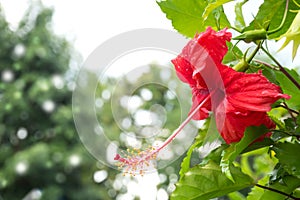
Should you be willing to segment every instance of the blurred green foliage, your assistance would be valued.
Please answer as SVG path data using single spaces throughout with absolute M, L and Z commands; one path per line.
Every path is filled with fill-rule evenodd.
M 32 4 L 17 29 L 11 29 L 2 11 L 0 13 L 0 118 L 0 199 L 9 200 L 29 199 L 52 200 L 78 200 L 87 199 L 92 200 L 103 199 L 108 200 L 120 197 L 127 192 L 128 180 L 135 181 L 134 177 L 123 177 L 122 173 L 106 166 L 92 157 L 81 142 L 77 134 L 72 114 L 72 92 L 76 86 L 75 81 L 77 69 L 68 67 L 77 62 L 76 53 L 67 40 L 54 34 L 51 27 L 52 10 L 44 7 L 40 4 Z M 155 64 L 150 64 L 148 73 L 143 74 L 134 82 L 130 82 L 127 77 L 110 77 L 97 85 L 95 107 L 100 124 L 108 134 L 109 139 L 113 141 L 120 141 L 121 147 L 127 148 L 125 142 L 120 140 L 122 133 L 127 131 L 137 134 L 148 126 L 136 123 L 135 114 L 141 110 L 151 110 L 161 115 L 157 123 L 170 133 L 176 128 L 187 114 L 190 107 L 190 92 L 185 85 L 179 83 L 175 73 L 171 68 L 164 72 Z M 165 168 L 159 169 L 158 173 L 161 180 L 157 187 L 169 193 L 173 191 L 182 158 L 175 154 L 179 158 Z M 120 105 L 119 101 L 123 96 L 139 98 L 143 103 L 130 112 Z M 112 112 L 111 104 L 114 100 L 115 109 L 119 112 L 121 120 L 130 119 L 130 126 L 121 128 L 122 121 L 115 119 Z M 92 72 L 86 74 L 85 80 L 89 83 L 98 78 Z M 188 146 L 184 138 L 173 143 Z M 160 135 L 158 139 L 163 140 L 169 135 Z M 152 79 L 164 84 L 151 84 Z M 156 138 L 150 138 L 148 142 L 153 142 Z M 111 94 L 104 98 L 104 92 Z M 180 104 L 183 98 L 186 104 Z M 87 97 L 84 92 L 82 98 Z M 83 110 L 83 114 L 90 115 Z M 159 107 L 151 107 L 155 104 Z M 168 89 L 173 88 L 175 92 Z
M 65 39 L 56 36 L 51 29 L 51 19 L 53 11 L 38 4 L 30 7 L 26 15 L 21 22 L 17 30 L 11 30 L 2 11 L 0 15 L 0 72 L 1 78 L 0 89 L 0 197 L 6 200 L 17 200 L 25 198 L 36 199 L 111 199 L 104 183 L 97 184 L 93 179 L 93 174 L 97 171 L 106 169 L 95 161 L 81 144 L 76 132 L 72 116 L 71 100 L 72 94 L 72 80 L 66 80 L 73 50 Z

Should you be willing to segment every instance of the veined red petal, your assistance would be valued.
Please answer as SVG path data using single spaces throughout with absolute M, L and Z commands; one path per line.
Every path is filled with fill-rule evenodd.
M 276 127 L 275 123 L 267 116 L 266 112 L 246 111 L 244 113 L 238 112 L 234 112 L 224 113 L 220 112 L 216 113 L 216 122 L 217 128 L 221 135 L 224 140 L 229 144 L 233 142 L 237 142 L 241 140 L 243 138 L 246 128 L 250 126 L 256 126 L 265 125 L 267 128 L 272 129 Z M 221 115 L 225 114 L 225 116 Z
M 221 72 L 226 90 L 226 99 L 228 103 L 232 105 L 230 108 L 242 109 L 250 111 L 256 111 L 265 112 L 270 111 L 272 104 L 280 98 L 284 98 L 289 99 L 291 96 L 281 93 L 280 87 L 272 83 L 265 77 L 260 73 L 262 72 L 249 74 L 241 72 L 237 72 L 231 68 L 224 66 L 222 72 Z
M 198 44 L 208 51 L 209 54 L 213 59 L 216 63 L 220 63 L 227 52 L 228 48 L 226 44 L 226 41 L 230 41 L 232 35 L 229 31 L 228 33 L 226 28 L 218 32 L 214 31 L 211 27 L 208 27 L 205 32 L 195 36 L 194 40 L 196 40 Z

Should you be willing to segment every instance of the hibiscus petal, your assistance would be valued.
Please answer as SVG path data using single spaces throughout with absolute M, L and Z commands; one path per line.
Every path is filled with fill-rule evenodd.
M 228 112 L 230 113 L 218 112 L 216 115 L 216 122 L 217 128 L 225 142 L 229 144 L 233 142 L 237 142 L 241 140 L 247 127 L 252 126 L 259 126 L 263 124 L 268 128 L 271 129 L 275 128 L 276 126 L 267 115 L 265 112 L 245 111 L 244 113 L 238 112 Z M 269 134 L 265 134 L 265 136 L 269 136 Z M 223 117 L 222 114 L 226 114 Z
M 193 104 L 191 108 L 190 113 L 195 109 L 196 109 L 197 106 L 209 95 L 209 91 L 204 89 L 202 90 L 201 90 L 194 88 L 192 92 L 193 94 Z M 210 110 L 211 112 L 211 100 L 207 101 L 193 117 L 194 120 L 199 120 L 206 119 L 209 115 Z
M 240 72 L 237 72 L 229 67 L 223 66 L 227 68 L 221 72 L 225 86 L 226 90 L 226 97 L 228 104 L 230 104 L 234 107 L 238 109 L 242 109 L 250 111 L 257 111 L 266 112 L 270 110 L 272 104 L 280 98 L 284 98 L 289 99 L 291 96 L 281 93 L 280 87 L 272 83 L 265 77 L 260 73 L 262 72 L 256 73 L 248 74 Z
M 226 28 L 218 32 L 214 31 L 211 27 L 208 27 L 206 31 L 198 35 L 187 44 L 183 49 L 180 55 L 176 58 L 172 60 L 173 65 L 174 64 L 178 77 L 184 82 L 188 83 L 192 86 L 196 86 L 200 89 L 209 87 L 209 88 L 218 86 L 221 81 L 221 78 L 218 78 L 220 81 L 216 81 L 217 77 L 220 77 L 220 74 L 216 64 L 221 62 L 228 49 L 225 42 L 231 40 L 231 33 L 226 31 Z
M 202 33 L 198 35 L 193 39 L 197 41 L 197 43 L 200 45 L 205 49 L 207 50 L 209 54 L 213 59 L 216 63 L 220 63 L 227 52 L 228 48 L 226 44 L 226 41 L 230 41 L 232 35 L 229 31 L 228 33 L 226 28 L 218 32 L 214 31 L 211 27 L 208 27 L 205 32 Z
M 174 64 L 177 75 L 180 80 L 191 85 L 195 85 L 196 83 L 194 79 L 192 79 L 193 74 L 193 70 L 190 63 L 185 59 L 181 56 L 180 55 L 176 57 L 178 58 L 172 60 L 171 62 Z

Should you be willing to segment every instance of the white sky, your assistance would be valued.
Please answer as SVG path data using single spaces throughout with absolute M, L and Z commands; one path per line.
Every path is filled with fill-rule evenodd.
M 60 35 L 66 36 L 69 40 L 73 42 L 76 49 L 82 55 L 84 60 L 99 45 L 108 39 L 123 32 L 141 28 L 159 28 L 171 30 L 174 30 L 170 22 L 161 11 L 155 0 L 111 0 L 107 1 L 97 0 L 41 0 L 47 6 L 54 7 L 55 11 L 53 18 L 53 26 L 56 33 Z M 30 1 L 30 0 L 0 0 L 0 4 L 4 9 L 5 14 L 9 22 L 15 27 L 22 17 Z M 284 65 L 291 66 L 300 65 L 300 60 L 298 55 L 292 63 L 291 56 L 286 56 L 287 54 L 291 55 L 291 43 L 286 49 L 278 53 L 279 59 Z M 251 6 L 245 6 L 244 13 L 246 22 L 250 22 L 258 7 L 263 2 L 260 0 L 253 0 Z M 275 44 L 275 50 L 279 49 L 284 40 L 281 40 L 279 43 Z M 39 0 L 31 0 L 34 2 Z M 227 12 L 228 13 L 232 13 L 233 11 Z M 228 10 L 229 6 L 226 7 Z
M 54 29 L 57 34 L 67 36 L 70 40 L 75 41 L 74 46 L 82 55 L 84 59 L 99 45 L 106 40 L 123 32 L 141 28 L 160 28 L 173 30 L 171 23 L 161 11 L 155 0 L 111 0 L 107 1 L 95 0 L 60 0 L 42 0 L 46 6 L 54 6 L 55 10 L 53 18 L 53 25 Z M 30 1 L 26 0 L 0 0 L 0 4 L 4 9 L 5 14 L 9 22 L 11 22 L 13 26 L 16 26 L 18 22 L 22 17 Z

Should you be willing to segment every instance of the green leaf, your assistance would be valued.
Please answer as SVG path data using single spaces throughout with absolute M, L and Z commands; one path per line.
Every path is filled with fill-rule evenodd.
M 209 26 L 216 30 L 224 28 L 230 26 L 227 18 L 222 9 L 215 9 L 216 12 L 211 12 L 205 21 L 202 16 L 208 4 L 206 1 L 188 0 L 183 1 L 181 0 L 164 0 L 166 1 L 157 2 L 161 9 L 172 22 L 173 27 L 179 32 L 184 35 L 188 37 L 194 37 L 196 33 L 203 32 Z M 217 17 L 220 20 L 216 20 Z
M 206 129 L 207 131 L 206 136 L 205 136 L 203 145 L 204 145 L 208 143 L 210 143 L 216 140 L 221 138 L 221 137 L 217 129 L 216 124 L 215 118 L 213 114 L 209 119 L 206 120 L 206 124 L 204 124 L 208 127 Z
M 243 189 L 253 185 L 253 181 L 251 177 L 241 172 L 239 168 L 231 166 L 230 168 L 232 175 L 236 181 L 235 183 L 229 180 L 221 170 L 220 166 L 212 162 L 211 162 L 204 166 L 200 166 L 198 165 L 190 169 L 184 176 L 176 185 L 176 190 L 172 193 L 171 198 L 173 200 L 206 200 L 217 197 L 225 195 L 229 193 Z
M 245 200 L 246 199 L 245 196 L 244 196 L 239 192 L 232 192 L 234 193 L 229 193 L 228 196 L 230 199 L 231 200 Z
M 268 80 L 272 82 L 273 83 L 278 85 L 279 84 L 277 80 L 276 79 L 276 71 L 267 67 L 263 67 L 262 70 L 263 75 L 268 78 Z
M 207 19 L 209 15 L 212 11 L 220 6 L 221 6 L 226 3 L 233 1 L 234 0 L 216 0 L 215 2 L 209 3 L 205 9 L 205 10 L 202 16 L 204 19 L 205 20 Z
M 276 72 L 276 78 L 279 83 L 282 90 L 284 94 L 288 94 L 292 97 L 288 100 L 286 100 L 287 105 L 292 109 L 297 110 L 299 110 L 300 108 L 300 92 L 298 88 L 292 83 L 290 79 L 287 78 L 284 74 L 280 72 Z M 299 83 L 300 83 L 300 77 L 298 73 L 294 70 L 285 68 L 286 71 Z
M 221 144 L 219 147 L 213 150 L 205 157 L 201 163 L 201 165 L 205 165 L 211 161 L 213 161 L 215 163 L 220 163 L 222 156 L 221 156 L 223 151 L 227 148 L 228 148 L 229 145 L 227 144 Z
M 271 136 L 271 139 L 276 142 L 284 138 L 288 137 L 290 136 L 286 133 L 280 130 L 273 130 L 273 132 Z
M 290 10 L 299 10 L 299 6 L 295 5 L 293 1 L 289 1 L 289 6 L 287 15 L 284 23 L 282 28 L 279 31 L 269 35 L 268 38 L 270 39 L 274 39 L 279 37 L 288 31 L 288 30 L 293 22 L 295 17 L 297 13 L 293 12 L 290 12 Z M 287 1 L 284 1 L 284 4 L 279 8 L 277 13 L 274 16 L 271 21 L 270 25 L 269 30 L 273 30 L 280 26 L 280 24 L 282 20 L 285 8 L 285 2 Z
M 295 134 L 298 135 L 300 135 L 300 126 L 297 126 L 295 130 Z M 298 114 L 296 123 L 299 124 L 300 124 L 300 114 L 299 116 Z
M 254 142 L 254 143 L 250 145 L 242 151 L 243 154 L 252 151 L 266 147 L 268 147 L 274 143 L 270 138 L 264 138 L 263 140 Z
M 242 58 L 243 54 L 241 50 L 235 45 L 234 46 L 231 42 L 227 42 L 228 50 L 228 51 L 224 57 L 222 62 L 225 64 L 238 60 L 241 58 Z
M 261 5 L 257 14 L 255 18 L 245 30 L 263 29 L 268 30 L 273 30 L 280 26 L 284 14 L 285 8 L 285 4 L 286 0 L 265 0 L 262 5 Z M 278 37 L 286 32 L 290 26 L 296 14 L 288 11 L 287 16 L 285 22 L 282 28 L 278 31 L 272 34 L 268 35 L 268 38 L 271 39 L 278 38 Z M 290 1 L 288 10 L 298 10 L 299 8 L 291 1 Z
M 252 143 L 261 136 L 267 132 L 268 132 L 268 129 L 263 125 L 258 127 L 252 126 L 247 128 L 243 137 L 240 142 L 231 144 L 228 148 L 224 150 L 220 165 L 222 168 L 222 170 L 230 180 L 235 181 L 231 173 L 229 168 L 231 164 L 243 150 L 244 150 Z
M 266 186 L 269 187 L 285 193 L 290 194 L 298 187 L 300 186 L 300 179 L 297 178 L 292 176 L 285 176 L 284 178 L 283 176 L 282 182 L 277 181 L 276 183 Z M 287 198 L 286 196 L 269 190 L 265 190 L 261 188 L 254 187 L 252 191 L 249 195 L 247 199 L 248 200 L 270 200 L 268 199 L 275 200 L 286 200 Z
M 273 122 L 275 122 L 279 129 L 280 129 L 284 130 L 285 128 L 285 124 L 277 117 L 273 115 L 268 114 L 268 115 Z
M 261 198 L 264 193 L 264 190 L 261 188 L 257 187 L 253 187 L 247 197 L 247 200 L 264 200 L 262 199 Z M 268 176 L 265 176 L 265 177 L 259 180 L 258 183 L 258 184 L 263 185 L 267 184 L 268 182 L 268 178 L 269 180 Z
M 263 3 L 259 8 L 259 10 L 254 20 L 250 23 L 249 27 L 247 27 L 247 30 L 259 29 L 263 29 L 262 28 L 266 30 L 269 26 L 271 22 L 271 21 L 276 15 L 283 16 L 283 12 L 279 12 L 281 7 L 282 8 L 284 9 L 284 4 L 285 0 L 267 0 L 263 2 Z M 280 19 L 279 24 L 281 21 Z
M 235 12 L 236 18 L 235 16 L 235 21 L 234 23 L 236 28 L 242 30 L 245 28 L 245 23 L 242 11 L 242 6 L 249 0 L 244 0 L 244 1 L 236 3 L 235 6 Z
M 290 174 L 298 177 L 299 179 L 300 177 L 300 161 L 298 153 L 300 152 L 300 144 L 296 143 L 290 143 L 286 142 L 284 143 L 279 143 L 272 146 L 274 147 L 270 148 L 276 152 L 275 157 L 279 159 L 279 161 L 282 165 L 285 170 Z
M 190 168 L 190 160 L 193 152 L 195 148 L 200 147 L 203 143 L 203 138 L 200 133 L 195 139 L 195 142 L 192 144 L 187 152 L 187 154 L 185 158 L 183 160 L 181 164 L 181 168 L 179 173 L 181 178 L 182 176 L 183 178 L 183 176 Z

